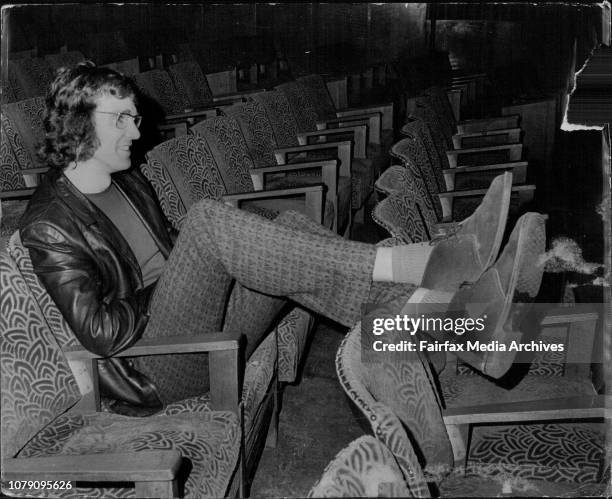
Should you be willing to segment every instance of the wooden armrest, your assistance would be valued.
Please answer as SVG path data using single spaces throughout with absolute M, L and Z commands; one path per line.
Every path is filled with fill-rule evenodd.
M 224 410 L 237 411 L 240 399 L 239 368 L 240 361 L 239 356 L 240 341 L 241 335 L 237 333 L 209 333 L 196 336 L 190 336 L 184 335 L 141 339 L 134 345 L 112 356 L 115 357 L 136 357 L 141 356 L 209 352 L 209 366 L 211 407 L 216 410 Z M 99 394 L 95 387 L 98 383 L 97 360 L 104 358 L 79 346 L 65 348 L 64 353 L 77 379 L 82 396 L 79 406 L 87 410 L 99 410 Z
M 463 138 L 467 138 L 487 136 L 504 134 L 519 133 L 522 129 L 519 127 L 513 127 L 509 128 L 498 129 L 478 131 L 465 133 L 456 133 L 453 137 Z
M 300 194 L 304 194 L 304 213 L 310 218 L 318 223 L 323 224 L 323 206 L 325 187 L 322 183 L 284 189 L 277 189 L 244 193 L 239 193 L 223 196 L 223 201 L 238 208 L 240 201 L 262 199 L 268 199 L 273 200 L 288 196 L 294 196 Z
M 336 155 L 340 160 L 340 175 L 350 177 L 351 173 L 352 147 L 352 141 L 335 141 L 333 142 L 328 142 L 288 147 L 275 149 L 274 152 L 276 161 L 280 164 L 285 164 L 287 161 L 287 155 L 291 153 L 299 154 L 304 152 L 319 150 L 336 149 Z
M 609 406 L 611 401 L 609 396 L 601 395 L 594 395 L 518 402 L 495 404 L 487 404 L 447 409 L 443 411 L 444 423 L 454 425 L 480 423 L 494 423 L 567 419 L 603 418 L 605 414 L 606 402 Z
M 344 123 L 365 124 L 369 126 L 369 142 L 376 144 L 381 144 L 381 137 L 382 115 L 380 112 L 369 112 L 361 114 L 352 114 L 344 115 L 344 111 L 336 111 L 337 119 L 328 120 L 322 123 L 334 123 L 338 122 L 342 127 Z M 317 123 L 317 127 L 319 127 L 319 123 Z
M 200 117 L 208 118 L 211 117 L 215 117 L 217 114 L 217 109 L 213 107 L 214 108 L 209 108 L 197 110 L 185 110 L 184 112 L 168 115 L 165 116 L 165 123 L 169 124 L 170 122 L 183 120 L 184 121 Z
M 20 173 L 25 174 L 33 174 L 44 173 L 48 171 L 50 167 L 46 166 L 40 166 L 42 167 L 21 168 L 19 169 Z
M 488 189 L 484 188 L 482 189 L 474 189 L 466 190 L 454 191 L 443 193 L 438 193 L 439 198 L 441 199 L 459 197 L 465 197 L 483 195 L 487 192 Z M 513 186 L 512 188 L 512 192 L 520 192 L 525 191 L 527 192 L 535 190 L 535 185 L 529 184 L 531 185 Z
M 177 353 L 187 353 L 208 352 L 226 350 L 239 350 L 240 335 L 236 333 L 208 333 L 204 335 L 193 336 L 182 335 L 154 338 L 143 338 L 134 345 L 120 352 L 113 355 L 113 357 L 129 357 L 172 354 Z M 79 345 L 65 348 L 64 352 L 68 361 L 81 360 L 100 359 L 104 357 L 89 351 Z
M 523 144 L 519 143 L 514 143 L 512 144 L 504 144 L 492 146 L 462 149 L 450 150 L 446 151 L 448 161 L 451 168 L 455 168 L 457 165 L 458 159 L 460 155 L 469 154 L 476 154 L 504 150 L 508 150 L 508 161 L 520 161 L 522 154 Z
M 291 188 L 283 189 L 277 189 L 262 191 L 247 192 L 230 194 L 222 196 L 224 201 L 236 201 L 247 200 L 262 199 L 286 196 L 297 194 L 305 194 L 313 192 L 322 192 L 324 188 L 322 184 L 310 184 L 312 185 Z
M 467 120 L 457 123 L 457 133 L 468 133 L 486 130 L 492 130 L 502 128 L 512 128 L 518 126 L 520 115 L 516 114 L 515 115 L 511 115 L 488 118 L 484 118 Z
M 487 171 L 507 169 L 513 168 L 528 167 L 528 161 L 516 161 L 514 162 L 500 163 L 487 165 L 471 166 L 463 166 L 452 168 L 444 169 L 442 170 L 444 174 L 451 173 L 455 174 L 460 173 L 465 173 Z
M 308 138 L 313 137 L 318 137 L 322 138 L 330 136 L 349 133 L 353 133 L 354 149 L 354 156 L 358 158 L 365 158 L 368 138 L 367 134 L 368 130 L 366 125 L 358 125 L 356 126 L 348 126 L 322 130 L 318 130 L 309 132 L 305 132 L 298 134 L 298 139 L 299 143 L 307 146 Z
M 265 91 L 265 89 L 252 89 L 250 90 L 246 90 L 239 92 L 234 92 L 226 94 L 219 94 L 213 96 L 213 102 L 224 101 L 230 102 L 231 101 L 238 101 L 243 100 L 247 98 L 251 95 Z
M 442 217 L 444 222 L 450 222 L 452 217 L 452 205 L 455 198 L 474 196 L 484 196 L 488 189 L 476 189 L 456 191 L 452 191 L 444 193 L 438 193 L 443 213 Z M 526 185 L 513 185 L 511 192 L 518 195 L 519 199 L 519 204 L 523 204 L 533 197 L 536 186 L 532 184 Z
M 506 139 L 504 144 L 518 143 L 520 141 L 522 129 L 518 127 L 509 128 L 461 134 L 456 134 L 452 136 L 453 145 L 455 149 L 461 149 L 463 146 L 463 141 L 466 139 L 484 139 L 497 136 L 505 136 Z
M 295 171 L 306 169 L 326 167 L 338 167 L 338 159 L 326 159 L 328 160 L 311 161 L 300 163 L 295 163 L 271 166 L 267 167 L 259 167 L 251 171 L 251 174 L 258 173 L 279 173 Z
M 598 312 L 594 310 L 588 310 L 589 307 L 585 306 L 587 304 L 580 304 L 576 307 L 574 306 L 560 307 L 555 307 L 548 311 L 546 315 L 541 322 L 541 326 L 550 326 L 555 325 L 597 320 L 599 316 Z
M 336 112 L 341 112 L 345 116 L 375 112 L 381 113 L 382 118 L 381 121 L 382 130 L 386 130 L 393 129 L 393 116 L 394 110 L 392 101 L 391 102 L 374 105 L 367 105 L 362 107 L 343 109 Z
M 322 182 L 326 187 L 335 209 L 337 209 L 338 173 L 339 164 L 337 159 L 326 160 L 280 165 L 257 168 L 250 171 L 251 177 L 256 191 L 262 191 L 265 187 L 265 173 L 284 173 L 306 169 L 320 169 L 321 177 Z M 318 215 L 318 211 L 312 211 L 312 218 L 323 224 L 323 219 Z M 307 199 L 307 201 L 313 208 L 319 205 L 318 199 Z
M 178 450 L 158 450 L 123 453 L 72 455 L 63 455 L 47 457 L 13 458 L 3 458 L 3 480 L 34 480 L 97 481 L 105 482 L 110 481 L 173 481 L 180 467 L 182 458 Z
M 324 120 L 324 122 L 331 122 L 350 121 L 362 119 L 364 120 L 368 120 L 372 118 L 379 119 L 382 117 L 382 113 L 377 111 L 373 112 L 368 111 L 361 113 L 348 113 L 343 110 L 339 110 L 341 111 L 336 111 L 336 118 Z
M 465 166 L 443 169 L 442 171 L 446 186 L 447 191 L 453 191 L 455 188 L 455 178 L 457 174 L 485 172 L 493 172 L 501 170 L 512 170 L 513 176 L 513 180 L 518 184 L 525 182 L 528 162 L 524 161 L 513 161 L 515 162 L 501 163 L 488 165 L 472 166 Z
M 485 152 L 508 149 L 515 150 L 521 150 L 524 144 L 518 143 L 512 144 L 503 144 L 492 146 L 481 147 L 460 149 L 456 150 L 446 150 L 447 155 L 451 155 L 455 156 L 461 154 Z
M 28 197 L 32 195 L 37 188 L 25 188 L 27 189 L 22 189 L 6 191 L 0 191 L 0 199 L 11 199 L 23 197 Z
M 285 155 L 288 153 L 297 153 L 318 150 L 334 148 L 340 146 L 350 146 L 352 145 L 351 141 L 337 141 L 333 142 L 327 142 L 323 143 L 313 144 L 294 146 L 282 148 L 278 148 L 274 150 L 275 155 Z

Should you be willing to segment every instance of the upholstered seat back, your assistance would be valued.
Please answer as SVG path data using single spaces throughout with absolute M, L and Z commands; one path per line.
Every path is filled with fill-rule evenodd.
M 406 484 L 404 477 L 395 460 L 392 453 L 381 443 L 373 437 L 368 435 L 356 439 L 338 453 L 326 468 L 322 476 L 309 492 L 308 497 L 414 497 Z M 415 466 L 418 466 L 418 462 L 414 462 Z
M 189 106 L 184 102 L 180 95 L 176 90 L 170 76 L 165 70 L 155 69 L 133 75 L 134 82 L 143 94 L 157 103 L 166 114 L 180 113 Z
M 407 177 L 411 179 L 416 190 L 420 207 L 424 218 L 428 224 L 437 223 L 441 217 L 442 211 L 439 199 L 437 195 L 437 191 L 430 191 L 430 186 L 435 185 L 435 180 L 431 171 L 423 162 L 426 159 L 421 155 L 414 154 L 419 148 L 415 140 L 409 138 L 405 138 L 394 144 L 390 151 L 391 156 L 399 159 L 407 171 Z
M 4 125 L 4 120 L 2 120 L 0 143 L 0 191 L 9 191 L 25 189 L 26 187 L 19 163 L 10 144 Z
M 444 88 L 438 85 L 427 88 L 423 93 L 424 95 L 429 97 L 431 105 L 442 120 L 446 130 L 452 135 L 456 132 L 456 122 L 449 99 Z
M 251 98 L 258 103 L 265 111 L 267 117 L 272 125 L 275 141 L 277 147 L 290 147 L 299 145 L 297 137 L 298 133 L 298 126 L 297 121 L 292 112 L 289 102 L 283 93 L 279 91 L 267 91 L 252 95 Z
M 86 60 L 83 54 L 79 51 L 69 51 L 63 53 L 49 54 L 45 56 L 45 61 L 49 64 L 50 68 L 54 71 L 62 67 L 71 67 L 82 61 Z
M 323 78 L 317 73 L 297 78 L 297 81 L 300 83 L 304 93 L 311 104 L 314 107 L 318 120 L 323 121 L 330 119 L 336 118 L 336 110 Z
M 414 118 L 409 118 L 401 129 L 401 134 L 413 140 L 411 153 L 421 170 L 427 174 L 428 186 L 432 189 L 437 189 L 437 192 L 446 192 L 446 186 L 442 170 L 442 166 L 430 132 L 427 126 L 422 120 Z
M 197 62 L 193 61 L 183 61 L 168 67 L 168 72 L 170 75 L 177 91 L 181 95 L 184 102 L 191 108 L 206 107 L 212 105 L 212 93 L 205 76 Z
M 445 135 L 443 127 L 437 114 L 431 106 L 427 97 L 422 96 L 415 98 L 415 106 L 410 115 L 420 119 L 421 119 L 428 125 L 434 140 L 435 145 L 440 155 L 445 151 L 453 149 L 452 136 Z
M 236 103 L 224 110 L 225 114 L 235 119 L 239 125 L 243 136 L 245 140 L 251 157 L 256 167 L 261 167 L 272 166 L 276 164 L 274 152 L 275 146 L 274 131 L 271 123 L 267 117 L 264 109 L 259 102 L 253 100 L 248 102 Z
M 434 388 L 432 374 L 417 352 L 374 352 L 371 345 L 362 345 L 361 324 L 357 324 L 342 342 L 336 357 L 336 369 L 341 384 L 348 395 L 368 419 L 376 436 L 392 451 L 405 474 L 409 486 L 414 495 L 421 497 L 427 494 L 421 469 L 414 466 L 415 458 L 411 439 L 414 444 L 423 467 L 437 475 L 447 473 L 452 469 L 452 449 L 441 414 L 441 405 Z M 399 301 L 394 301 L 387 306 L 388 310 L 379 309 L 380 316 L 384 316 L 385 312 L 397 313 Z M 393 338 L 388 337 L 384 340 L 391 342 Z
M 405 244 L 423 242 L 429 240 L 428 233 L 420 214 L 418 206 L 414 199 L 410 194 L 402 193 L 394 193 L 377 203 L 372 212 L 372 218 L 375 222 L 388 231 L 390 235 Z
M 274 87 L 283 93 L 289 102 L 290 108 L 296 119 L 298 126 L 298 132 L 301 133 L 313 131 L 317 129 L 317 113 L 315 108 L 305 94 L 305 90 L 301 84 L 297 82 L 287 82 Z
M 1 428 L 2 448 L 2 457 L 13 457 L 39 431 L 79 401 L 80 397 L 78 386 L 43 313 L 15 263 L 7 253 L 1 253 L 0 258 L 0 307 L 2 311 L 2 320 L 0 350 L 0 381 L 2 424 Z
M 34 272 L 33 267 L 28 250 L 22 244 L 19 232 L 15 232 L 11 237 L 9 242 L 8 249 L 10 255 L 16 264 L 31 293 L 44 315 L 48 326 L 62 349 L 79 344 L 75 335 L 50 296 L 42 285 Z
M 8 76 L 9 84 L 13 91 L 14 95 L 17 100 L 23 100 L 46 95 L 53 77 L 52 70 L 46 61 L 42 58 L 22 58 L 8 61 Z
M 179 229 L 182 219 L 193 204 L 200 199 L 219 199 L 226 193 L 226 189 L 222 171 L 218 167 L 204 138 L 197 135 L 184 135 L 164 142 L 158 145 L 146 154 L 148 163 L 141 165 L 142 172 L 151 183 L 159 200 L 163 212 L 177 230 Z
M 31 168 L 44 166 L 39 159 L 37 153 L 38 147 L 43 143 L 45 136 L 44 120 L 45 102 L 43 97 L 37 97 L 4 105 L 2 111 L 2 125 L 6 134 L 6 138 L 12 148 L 21 168 Z
M 225 183 L 228 195 L 238 192 L 246 192 L 254 190 L 250 172 L 255 167 L 239 125 L 233 118 L 220 116 L 207 119 L 198 123 L 191 128 L 189 132 L 204 137 L 217 164 L 224 175 Z

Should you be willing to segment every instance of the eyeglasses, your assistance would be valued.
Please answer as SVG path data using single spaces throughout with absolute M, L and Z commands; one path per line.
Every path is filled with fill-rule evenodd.
M 125 112 L 113 112 L 97 111 L 93 111 L 100 114 L 105 114 L 112 115 L 116 117 L 115 122 L 115 126 L 119 129 L 125 129 L 129 123 L 129 119 L 132 119 L 136 127 L 139 128 L 142 121 L 142 115 L 133 115 L 129 113 Z

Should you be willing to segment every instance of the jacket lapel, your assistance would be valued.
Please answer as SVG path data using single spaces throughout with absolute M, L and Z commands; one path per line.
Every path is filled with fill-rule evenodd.
M 93 232 L 101 239 L 107 242 L 108 246 L 112 248 L 124 258 L 129 264 L 133 272 L 138 278 L 140 285 L 142 285 L 142 276 L 140 267 L 133 252 L 125 239 L 116 227 L 105 214 L 82 193 L 62 174 L 56 181 L 58 192 L 62 199 L 71 209 L 74 214 Z

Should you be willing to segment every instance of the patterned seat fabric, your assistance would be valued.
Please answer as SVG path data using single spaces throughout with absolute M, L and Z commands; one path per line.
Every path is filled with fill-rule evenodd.
M 402 193 L 399 193 L 391 195 L 378 203 L 374 208 L 372 212 L 372 218 L 375 222 L 388 231 L 390 235 L 405 244 L 421 242 L 429 240 L 429 236 L 420 214 L 418 206 L 413 197 Z
M 421 362 L 408 362 L 400 368 L 391 364 L 396 355 L 386 355 L 370 360 L 365 357 L 372 352 L 361 345 L 361 326 L 359 322 L 344 339 L 339 347 L 336 359 L 336 369 L 339 380 L 347 395 L 364 414 L 372 427 L 374 434 L 394 455 L 403 473 L 412 496 L 417 497 L 429 497 L 429 492 L 423 472 L 410 440 L 403 425 L 405 425 L 419 445 L 423 463 L 431 468 L 439 466 L 448 471 L 452 461 L 450 456 L 451 449 L 443 422 L 440 417 L 435 417 L 440 405 L 432 391 L 426 389 L 430 381 L 422 370 L 417 370 Z M 402 390 L 397 386 L 401 383 Z
M 179 229 L 183 218 L 191 206 L 199 199 L 219 199 L 228 192 L 223 174 L 214 159 L 205 141 L 200 137 L 193 135 L 186 135 L 163 142 L 147 153 L 147 163 L 141 166 L 143 173 L 153 187 L 159 200 L 163 212 L 177 230 Z M 228 184 L 232 185 L 233 181 L 228 178 Z
M 363 436 L 352 442 L 337 454 L 333 460 L 327 466 L 322 476 L 309 492 L 308 497 L 412 497 L 409 489 L 406 485 L 403 475 L 392 454 L 382 443 L 370 436 Z
M 260 105 L 272 126 L 276 147 L 281 148 L 298 146 L 299 142 L 297 137 L 300 132 L 300 117 L 292 111 L 294 109 L 286 95 L 279 91 L 271 91 L 253 95 L 252 99 Z M 371 160 L 366 158 L 357 158 L 352 161 L 351 192 L 351 202 L 354 210 L 360 208 L 373 189 L 374 173 Z M 313 151 L 293 159 L 293 161 L 304 161 L 326 159 L 332 157 L 329 151 Z M 316 117 L 310 115 L 314 113 L 310 105 L 305 111 L 300 111 L 301 114 L 306 114 L 305 120 L 310 122 L 309 131 L 316 130 Z M 311 182 L 318 182 L 317 175 L 309 172 L 303 173 L 297 173 L 286 176 L 309 176 L 314 177 Z M 298 185 L 301 180 L 297 179 L 293 181 Z M 341 217 L 344 213 L 339 211 Z M 282 184 L 278 187 L 282 187 L 286 184 Z M 297 95 L 296 91 L 291 94 Z M 304 99 L 299 97 L 300 102 Z M 339 200 L 340 205 L 344 203 Z M 338 196 L 341 195 L 339 189 Z
M 205 76 L 200 67 L 195 60 L 176 63 L 168 67 L 168 72 L 170 75 L 177 91 L 189 108 L 199 108 L 211 106 L 213 100 L 213 96 Z
M 431 170 L 428 170 L 425 164 L 425 175 L 418 164 L 409 153 L 410 150 L 414 144 L 410 139 L 402 139 L 391 148 L 390 154 L 394 157 L 400 160 L 403 166 L 406 171 L 403 175 L 406 180 L 403 185 L 404 192 L 409 193 L 416 193 L 419 206 L 422 215 L 428 226 L 428 230 L 432 235 L 433 225 L 439 222 L 441 214 L 441 206 L 437 193 L 434 195 L 429 191 L 428 186 L 432 181 Z M 394 174 L 388 173 L 390 168 L 381 177 Z
M 261 167 L 272 166 L 276 164 L 274 152 L 276 145 L 273 128 L 265 113 L 265 110 L 258 101 L 252 100 L 248 102 L 234 104 L 223 111 L 228 116 L 234 118 L 239 125 L 255 167 Z
M 330 119 L 336 118 L 336 109 L 322 77 L 317 73 L 297 78 L 302 90 L 306 95 L 308 100 L 314 108 L 317 116 L 318 120 L 324 121 Z
M 78 63 L 86 60 L 83 54 L 79 51 L 68 51 L 68 52 L 53 54 L 49 54 L 45 56 L 45 61 L 49 64 L 50 68 L 54 71 L 62 67 L 70 67 L 74 66 Z
M 433 207 L 438 220 L 442 218 L 442 208 L 437 193 L 446 191 L 439 188 L 439 182 L 433 169 L 422 141 L 414 137 L 408 137 L 401 140 L 394 145 L 391 150 L 391 155 L 400 160 L 415 179 L 418 185 L 422 185 L 421 195 L 430 198 L 427 205 Z
M 1 307 L 4 312 L 1 347 L 2 456 L 23 458 L 59 455 L 73 455 L 167 449 L 178 449 L 184 457 L 190 460 L 192 465 L 184 490 L 186 497 L 219 497 L 224 495 L 237 464 L 239 452 L 240 432 L 237 416 L 231 412 L 214 412 L 155 416 L 148 418 L 133 418 L 107 413 L 80 414 L 67 412 L 80 398 L 78 387 L 67 362 L 42 311 L 17 266 L 6 252 L 0 255 Z M 129 488 L 78 489 L 52 491 L 47 489 L 34 494 L 47 497 L 56 492 L 56 497 L 80 495 L 91 497 L 134 497 L 134 490 Z
M 490 427 L 476 428 L 473 439 L 474 449 L 466 474 L 458 470 L 448 475 L 452 468 L 452 455 L 441 413 L 441 402 L 438 396 L 432 371 L 419 352 L 376 353 L 372 350 L 369 337 L 362 333 L 359 324 L 347 336 L 339 349 L 336 361 L 338 376 L 346 392 L 370 420 L 377 437 L 385 442 L 401 464 L 400 458 L 405 452 L 407 436 L 397 418 L 398 416 L 419 447 L 424 468 L 438 484 L 442 495 L 449 494 L 490 497 L 497 496 L 503 488 L 517 496 L 529 491 L 531 495 L 554 495 L 559 491 L 566 493 L 579 486 L 575 483 L 552 483 L 537 481 L 541 479 L 593 479 L 602 453 L 601 446 L 594 443 L 596 431 L 590 431 L 583 426 L 567 439 L 563 426 L 553 424 Z M 401 304 L 397 302 L 377 310 L 379 317 L 396 311 Z M 580 476 L 573 462 L 588 463 Z M 562 464 L 569 464 L 569 473 L 560 470 Z M 396 336 L 388 338 L 389 343 L 402 338 Z M 579 448 L 582 453 L 581 458 L 575 455 Z M 395 441 L 396 447 L 391 446 L 387 441 Z M 494 396 L 488 393 L 489 403 Z M 476 386 L 472 392 L 480 393 Z
M 188 105 L 177 92 L 170 76 L 165 70 L 155 69 L 146 72 L 135 74 L 133 77 L 135 83 L 140 90 L 145 95 L 157 103 L 162 109 L 165 114 L 169 114 L 180 113 L 186 109 Z
M 291 147 L 299 145 L 298 137 L 298 125 L 296 120 L 292 113 L 289 102 L 282 92 L 276 91 L 271 91 L 254 94 L 250 97 L 261 106 L 272 126 L 276 147 L 280 148 Z
M 14 153 L 20 167 L 24 169 L 44 166 L 39 159 L 37 153 L 38 147 L 43 143 L 45 136 L 44 120 L 45 102 L 43 97 L 37 97 L 4 105 L 2 113 L 2 126 L 8 142 Z
M 407 118 L 406 122 L 399 132 L 403 135 L 410 136 L 418 135 L 425 146 L 426 151 L 433 168 L 441 173 L 443 169 L 449 168 L 448 158 L 446 154 L 446 150 L 440 151 L 436 145 L 434 136 L 427 121 L 413 114 Z M 441 187 L 445 187 L 444 183 Z
M 8 75 L 9 85 L 13 92 L 16 100 L 23 100 L 31 98 L 45 96 L 48 90 L 53 77 L 52 70 L 46 61 L 42 58 L 24 58 L 8 61 Z
M 445 90 L 439 86 L 433 86 L 426 89 L 422 94 L 436 113 L 439 119 L 440 124 L 443 128 L 445 136 L 450 136 L 452 142 L 452 136 L 456 131 L 456 121 L 449 101 Z
M 310 132 L 317 129 L 317 113 L 315 108 L 305 94 L 304 87 L 297 82 L 287 82 L 274 87 L 284 94 L 288 101 L 292 112 L 296 118 L 298 126 L 298 133 Z
M 433 178 L 428 179 L 428 184 L 432 189 L 436 186 L 438 192 L 446 192 L 446 187 L 441 164 L 439 160 L 431 134 L 426 124 L 421 119 L 412 118 L 407 121 L 401 129 L 401 133 L 413 141 L 408 148 L 407 153 L 411 155 L 418 164 L 424 169 L 425 165 L 429 165 L 427 169 L 433 173 Z M 432 180 L 435 179 L 435 184 Z
M 0 146 L 0 191 L 9 191 L 26 189 L 24 178 L 17 158 L 8 139 L 8 135 L 5 131 L 4 120 L 2 120 Z

